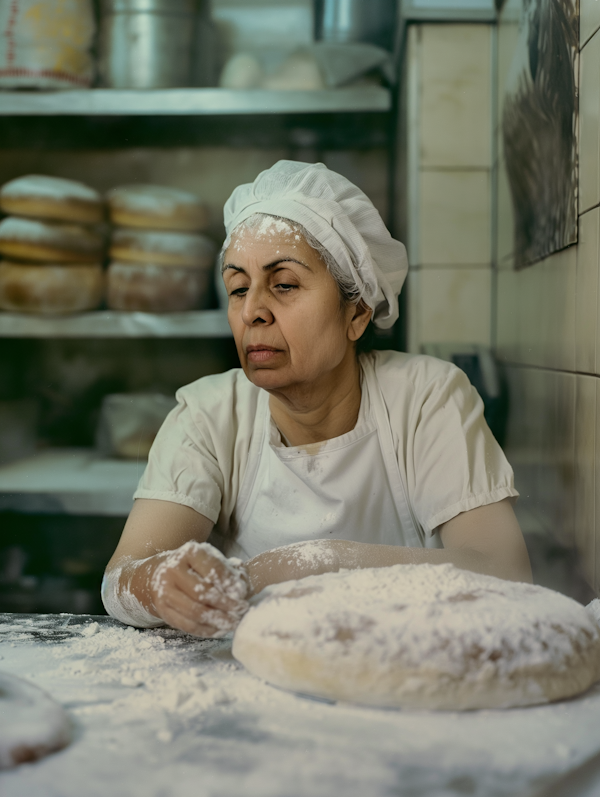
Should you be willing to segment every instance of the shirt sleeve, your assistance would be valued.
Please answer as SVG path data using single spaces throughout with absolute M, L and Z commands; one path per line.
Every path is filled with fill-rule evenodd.
M 427 385 L 422 395 L 413 420 L 412 451 L 412 502 L 414 511 L 426 535 L 430 536 L 441 525 L 462 512 L 518 495 L 515 489 L 513 472 L 501 448 L 492 434 L 483 415 L 484 408 L 483 401 L 462 370 L 452 365 Z
M 177 394 L 178 404 L 166 418 L 151 448 L 148 464 L 133 498 L 159 499 L 189 506 L 215 523 L 220 513 L 224 482 L 224 476 L 218 460 L 210 425 L 196 408 L 191 407 L 185 389 Z

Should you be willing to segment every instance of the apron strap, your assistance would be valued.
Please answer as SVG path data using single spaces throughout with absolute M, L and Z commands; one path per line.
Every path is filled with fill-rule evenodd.
M 370 404 L 375 418 L 381 450 L 391 487 L 394 500 L 406 539 L 410 541 L 409 547 L 424 547 L 423 534 L 415 517 L 408 498 L 408 491 L 402 475 L 394 446 L 389 416 L 376 373 L 373 360 L 373 355 L 368 354 L 361 356 L 360 361 L 365 377 L 363 384 L 367 388 Z

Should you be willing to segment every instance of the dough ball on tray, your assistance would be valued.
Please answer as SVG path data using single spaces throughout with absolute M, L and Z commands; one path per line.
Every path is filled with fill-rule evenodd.
M 266 588 L 241 622 L 234 637 L 233 655 L 252 673 L 277 686 L 314 696 L 374 706 L 448 710 L 505 708 L 545 703 L 580 694 L 600 678 L 600 627 L 582 605 L 554 591 L 530 584 L 510 582 L 457 569 L 453 565 L 421 565 L 347 571 L 311 577 Z
M 43 175 L 28 175 L 11 180 L 0 188 L 0 208 L 5 214 L 85 224 L 98 224 L 104 219 L 104 203 L 99 193 L 80 182 Z
M 124 227 L 147 228 L 157 230 L 190 231 L 200 231 L 208 227 L 209 219 L 207 207 L 194 194 L 165 186 L 134 184 L 113 188 L 107 196 L 110 218 L 114 225 Z
M 30 219 L 11 216 L 0 222 L 0 254 L 9 259 L 56 263 L 95 263 L 102 259 L 104 244 L 104 240 L 101 234 L 94 230 L 80 225 Z
M 0 263 L 0 310 L 47 315 L 59 315 L 86 311 L 97 308 L 103 300 L 105 282 L 104 273 L 100 264 L 29 264 L 4 261 Z

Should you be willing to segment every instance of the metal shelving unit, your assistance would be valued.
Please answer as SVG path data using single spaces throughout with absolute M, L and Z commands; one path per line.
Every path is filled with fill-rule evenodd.
M 7 116 L 108 116 L 157 115 L 166 116 L 197 115 L 235 115 L 304 113 L 385 112 L 391 109 L 391 95 L 387 89 L 377 86 L 364 87 L 316 90 L 285 91 L 273 90 L 233 90 L 216 88 L 152 90 L 140 91 L 107 89 L 71 90 L 47 92 L 19 91 L 0 92 L 0 115 Z
M 132 496 L 145 467 L 146 461 L 122 461 L 102 458 L 96 451 L 84 449 L 43 450 L 31 456 L 0 467 L 0 510 L 33 513 L 127 517 L 133 503 Z
M 227 320 L 227 312 L 223 310 L 205 310 L 158 315 L 139 312 L 125 312 L 99 311 L 64 317 L 46 317 L 4 312 L 0 312 L 0 337 L 23 338 L 137 338 L 143 337 L 176 338 L 206 338 L 231 337 L 231 332 Z

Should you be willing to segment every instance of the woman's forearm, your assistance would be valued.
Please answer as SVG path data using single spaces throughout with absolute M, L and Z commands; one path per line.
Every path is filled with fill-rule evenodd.
M 372 568 L 392 566 L 398 564 L 437 564 L 450 563 L 459 568 L 510 580 L 517 580 L 518 575 L 507 571 L 493 557 L 470 548 L 452 549 L 432 549 L 372 544 L 341 540 L 318 540 L 304 543 L 299 543 L 271 550 L 259 555 L 246 563 L 253 593 L 258 593 L 268 585 L 344 569 Z
M 156 566 L 155 557 L 140 560 L 126 558 L 120 563 L 108 567 L 103 579 L 101 592 L 104 605 L 108 614 L 126 624 L 138 627 L 155 627 L 165 624 L 156 615 L 156 610 L 153 604 L 149 586 L 151 578 Z

